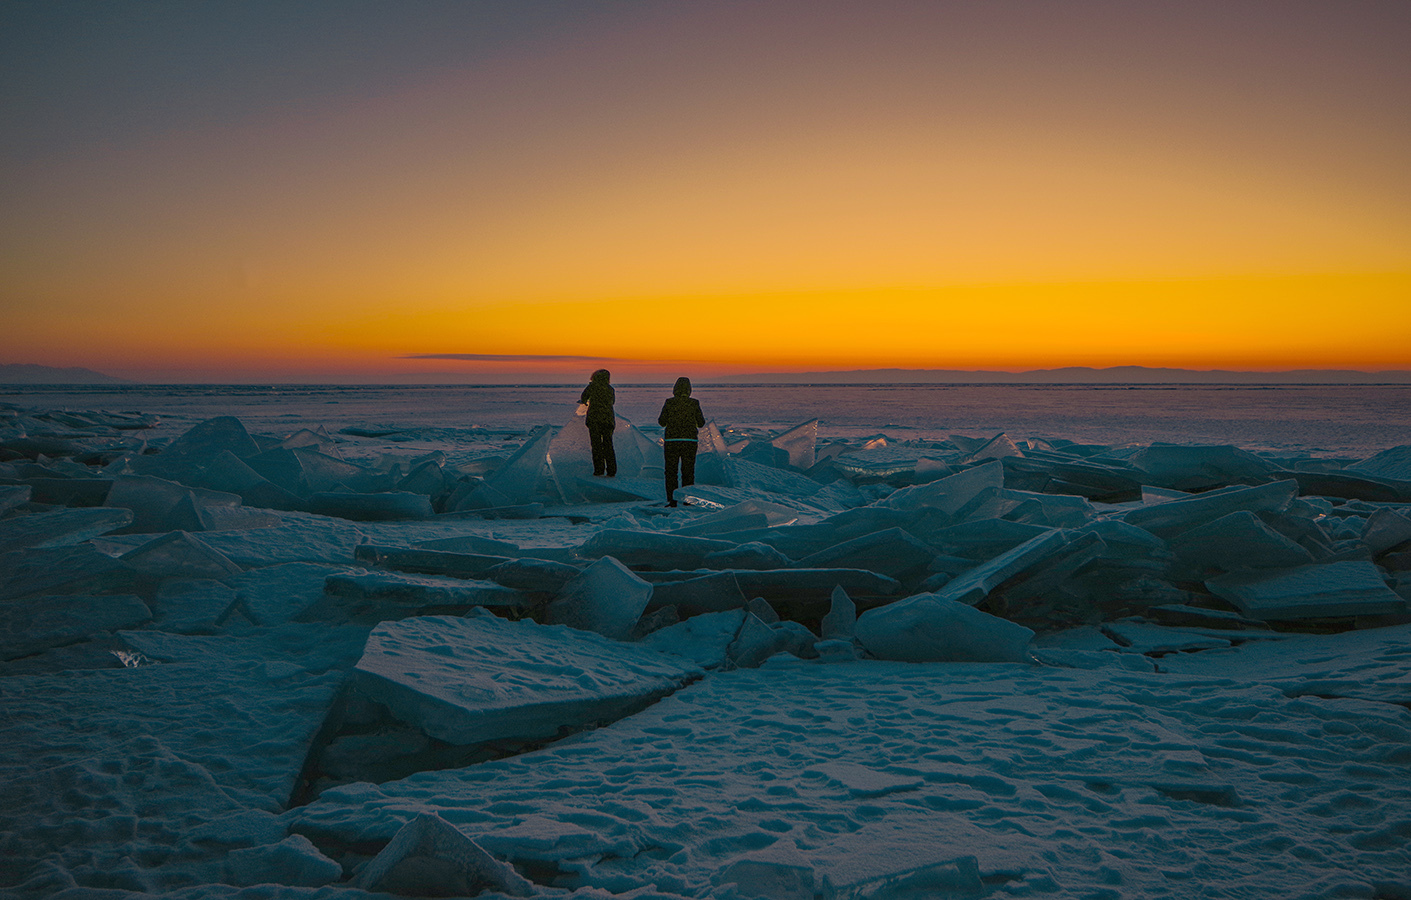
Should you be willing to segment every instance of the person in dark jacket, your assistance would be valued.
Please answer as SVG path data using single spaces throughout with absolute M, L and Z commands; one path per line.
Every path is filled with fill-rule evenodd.
M 679 464 L 682 487 L 694 484 L 694 474 L 699 428 L 706 424 L 699 402 L 691 397 L 691 385 L 688 378 L 681 377 L 676 380 L 673 390 L 673 397 L 666 401 L 658 418 L 658 424 L 664 427 L 664 458 L 667 505 L 674 508 L 678 505 L 673 496 L 677 483 L 677 469 Z
M 595 476 L 614 477 L 618 471 L 613 443 L 613 432 L 615 428 L 615 414 L 614 410 L 615 392 L 610 383 L 610 372 L 604 368 L 593 372 L 589 383 L 582 393 L 578 402 L 588 404 L 585 421 L 590 437 L 591 449 Z

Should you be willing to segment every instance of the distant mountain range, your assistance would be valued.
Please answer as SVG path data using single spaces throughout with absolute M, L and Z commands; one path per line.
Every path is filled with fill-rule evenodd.
M 696 379 L 701 383 L 842 384 L 929 383 L 972 384 L 1376 384 L 1411 384 L 1411 370 L 1374 371 L 1305 369 L 1262 372 L 1121 366 L 1105 368 L 1075 367 L 1008 372 L 972 370 L 883 368 L 877 369 L 739 374 Z M 0 384 L 75 384 L 114 385 L 135 383 L 82 367 L 61 368 L 30 364 L 0 364 Z M 537 383 L 539 379 L 519 374 L 492 376 L 452 373 L 422 374 L 387 377 L 385 383 L 449 384 L 508 383 Z M 327 383 L 344 383 L 348 379 L 330 379 Z
M 0 364 L 0 384 L 126 384 L 131 382 L 81 367 L 61 368 L 30 364 Z
M 720 383 L 803 383 L 826 384 L 912 383 L 1171 384 L 1188 383 L 1229 384 L 1284 384 L 1317 383 L 1332 384 L 1411 383 L 1411 371 L 1401 370 L 1377 371 L 1299 369 L 1261 372 L 1120 366 L 1105 368 L 1075 367 L 1032 370 L 1014 373 L 989 371 L 931 369 L 877 369 L 749 374 L 717 377 L 707 380 Z

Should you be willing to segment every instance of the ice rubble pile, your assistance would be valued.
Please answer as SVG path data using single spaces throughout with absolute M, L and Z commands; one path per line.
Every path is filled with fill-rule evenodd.
M 1405 613 L 1411 579 L 1411 448 L 1397 447 L 1360 462 L 1274 458 L 1227 446 L 1102 446 L 996 436 L 894 444 L 881 437 L 853 444 L 818 441 L 816 419 L 778 435 L 728 442 L 713 422 L 702 433 L 698 484 L 681 490 L 687 508 L 661 509 L 654 441 L 625 422 L 617 437 L 621 474 L 613 480 L 590 478 L 584 428 L 541 426 L 511 455 L 457 468 L 438 453 L 361 463 L 344 457 L 357 440 L 307 428 L 285 438 L 251 435 L 235 417 L 211 418 L 158 448 L 131 436 L 154 421 L 132 414 L 15 412 L 3 420 L 0 471 L 0 546 L 5 551 L 0 600 L 56 597 L 46 604 L 10 603 L 7 659 L 23 659 L 151 620 L 158 628 L 214 628 L 233 618 L 267 626 L 303 615 L 366 622 L 483 608 L 625 640 L 651 639 L 720 667 L 790 651 L 802 656 L 967 659 L 985 655 L 965 642 L 903 640 L 902 634 L 946 635 L 989 626 L 996 660 L 1023 656 L 977 612 L 1037 631 L 1100 623 L 1122 643 L 1118 619 L 1233 632 L 1310 621 L 1319 626 L 1382 622 Z M 278 534 L 292 523 L 341 519 L 466 526 L 457 537 L 418 540 L 387 530 L 345 532 L 353 554 L 284 559 L 334 565 L 307 573 L 296 603 L 239 586 L 262 561 L 240 534 Z M 576 547 L 528 548 L 470 535 L 476 521 L 506 516 L 577 523 L 584 537 Z M 827 630 L 843 605 L 858 615 L 856 628 Z M 735 622 L 723 655 L 708 650 L 728 627 Z M 177 582 L 225 585 L 225 591 L 176 588 Z M 686 648 L 683 634 L 705 643 Z
M 579 616 L 571 623 L 621 639 L 648 615 L 656 622 L 742 608 L 759 598 L 785 620 L 807 625 L 814 635 L 839 586 L 864 612 L 916 594 L 970 607 L 1040 630 L 1143 616 L 1166 623 L 1225 629 L 1312 620 L 1375 621 L 1405 613 L 1411 578 L 1411 485 L 1404 447 L 1334 470 L 1326 460 L 1269 459 L 1232 447 L 1166 446 L 1111 448 L 1029 440 L 1022 447 L 1005 436 L 905 446 L 799 448 L 796 428 L 783 443 L 752 441 L 702 452 L 702 482 L 680 491 L 694 509 L 670 514 L 644 503 L 660 489 L 627 477 L 604 491 L 640 494 L 639 502 L 565 504 L 546 431 L 524 445 L 545 445 L 532 459 L 523 450 L 485 483 L 521 484 L 517 501 L 546 503 L 544 512 L 602 524 L 547 581 L 530 587 L 524 581 L 529 563 L 508 550 L 478 555 L 388 546 L 359 547 L 359 560 L 389 570 L 465 579 L 484 578 L 524 591 L 521 606 L 537 618 L 564 609 L 565 564 L 611 559 L 625 572 L 613 595 L 635 598 L 612 625 Z
M 156 424 L 149 416 L 15 412 L 0 417 L 0 670 L 18 690 L 63 695 L 78 672 L 91 692 L 129 692 L 156 665 L 197 684 L 205 665 L 237 671 L 243 704 L 285 721 L 278 746 L 209 765 L 216 791 L 249 790 L 241 773 L 283 760 L 262 782 L 260 809 L 301 802 L 337 785 L 391 779 L 503 757 L 626 715 L 711 672 L 756 667 L 779 655 L 815 661 L 998 662 L 1151 671 L 1165 655 L 1270 640 L 1293 628 L 1333 630 L 1406 621 L 1411 591 L 1411 446 L 1354 462 L 1274 458 L 1231 447 L 1078 445 L 1070 442 L 957 437 L 935 442 L 818 442 L 818 422 L 730 444 L 713 424 L 702 432 L 697 485 L 677 490 L 686 507 L 663 508 L 657 443 L 627 423 L 618 431 L 619 478 L 593 480 L 582 428 L 541 426 L 511 455 L 454 467 L 439 453 L 359 463 L 357 437 L 306 429 L 284 438 L 251 435 L 236 418 L 210 419 L 161 447 L 133 435 Z M 182 844 L 130 881 L 146 891 L 195 882 L 328 884 L 360 868 L 364 884 L 411 876 L 348 850 L 342 868 L 303 839 L 194 792 L 187 813 L 206 839 Z M 28 812 L 0 806 L 0 827 L 34 864 L 2 886 L 49 893 L 55 870 L 88 887 L 127 884 L 99 874 L 114 860 L 144 853 L 140 834 L 63 833 L 57 846 L 48 838 L 70 809 L 22 826 Z M 507 890 L 517 877 L 424 820 L 401 851 L 447 854 L 457 868 Z M 526 546 L 482 536 L 488 519 L 558 534 L 557 546 Z M 26 805 L 55 788 L 17 768 Z M 312 632 L 339 636 L 311 655 Z M 148 755 L 181 752 L 154 741 Z

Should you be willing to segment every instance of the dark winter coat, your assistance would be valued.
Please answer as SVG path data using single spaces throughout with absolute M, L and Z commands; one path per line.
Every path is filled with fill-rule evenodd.
M 678 380 L 674 389 L 674 396 L 666 401 L 658 418 L 658 424 L 665 428 L 664 439 L 669 441 L 676 440 L 697 440 L 699 428 L 706 424 L 699 402 L 690 397 L 691 390 L 689 380 L 683 377 Z
M 605 381 L 596 380 L 590 382 L 581 395 L 579 402 L 587 404 L 586 423 L 589 427 L 594 427 L 605 430 L 612 430 L 615 426 L 615 415 L 614 410 L 615 392 L 612 386 Z

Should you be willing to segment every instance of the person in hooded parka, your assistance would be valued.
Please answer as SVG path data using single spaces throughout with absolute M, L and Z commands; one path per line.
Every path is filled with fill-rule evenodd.
M 667 505 L 674 508 L 678 505 L 673 496 L 677 483 L 679 465 L 681 486 L 694 485 L 694 472 L 698 441 L 698 429 L 706 424 L 699 402 L 691 397 L 691 382 L 684 376 L 676 380 L 671 398 L 666 401 L 658 418 L 658 423 L 665 429 L 663 446 Z
M 592 458 L 595 476 L 615 477 L 617 471 L 613 435 L 616 420 L 614 408 L 615 392 L 610 383 L 610 372 L 604 368 L 593 372 L 589 383 L 580 396 L 580 403 L 588 405 L 584 422 L 589 432 Z

